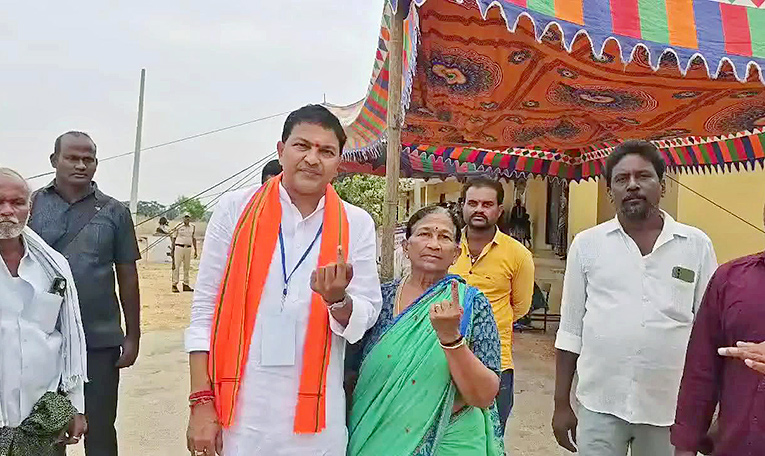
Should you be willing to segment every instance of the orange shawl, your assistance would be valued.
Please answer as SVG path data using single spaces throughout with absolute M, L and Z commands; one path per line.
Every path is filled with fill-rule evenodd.
M 219 419 L 224 427 L 230 427 L 234 419 L 237 397 L 242 381 L 260 301 L 270 266 L 270 261 L 277 243 L 282 211 L 279 196 L 281 175 L 271 179 L 258 190 L 246 206 L 235 229 L 223 279 L 221 283 L 212 328 L 209 372 L 215 395 L 215 404 Z M 327 307 L 320 295 L 313 293 L 303 356 L 303 366 L 298 394 L 294 427 L 295 433 L 320 433 L 326 426 L 326 380 L 331 347 L 331 336 Z M 346 256 L 348 252 L 348 221 L 342 201 L 331 185 L 327 184 L 322 235 L 318 266 L 324 266 L 337 260 L 337 248 L 341 245 Z

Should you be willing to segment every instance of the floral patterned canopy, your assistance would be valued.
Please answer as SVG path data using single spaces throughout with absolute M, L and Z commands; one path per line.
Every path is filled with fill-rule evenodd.
M 421 0 L 412 2 L 405 25 L 403 98 L 402 175 L 420 177 L 466 176 L 486 173 L 508 178 L 531 174 L 577 180 L 600 176 L 606 155 L 621 141 L 632 138 L 651 139 L 661 150 L 669 166 L 679 170 L 753 166 L 765 162 L 765 90 L 761 68 L 765 61 L 765 0 L 463 0 Z M 386 4 L 372 79 L 367 98 L 349 107 L 329 107 L 345 118 L 350 139 L 345 151 L 344 171 L 385 174 L 389 28 L 394 6 Z

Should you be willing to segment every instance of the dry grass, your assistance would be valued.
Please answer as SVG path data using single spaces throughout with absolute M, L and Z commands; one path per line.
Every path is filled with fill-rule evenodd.
M 142 310 L 142 330 L 145 331 L 182 329 L 188 326 L 192 297 L 192 293 L 171 293 L 171 278 L 172 270 L 170 264 L 154 264 L 141 261 L 138 266 L 139 273 Z M 191 285 L 194 286 L 197 273 L 197 261 L 192 261 L 191 276 Z

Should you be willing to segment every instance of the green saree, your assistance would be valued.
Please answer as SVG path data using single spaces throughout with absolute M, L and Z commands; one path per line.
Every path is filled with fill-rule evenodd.
M 484 409 L 467 406 L 453 415 L 452 412 L 457 391 L 451 377 L 446 358 L 430 322 L 429 310 L 432 303 L 450 298 L 450 280 L 459 280 L 460 299 L 466 312 L 460 329 L 471 347 L 473 339 L 473 303 L 478 295 L 477 291 L 455 276 L 449 276 L 434 286 L 397 318 L 364 357 L 355 388 L 349 420 L 349 456 L 377 456 L 383 454 L 393 456 L 425 455 L 430 456 L 498 456 L 504 454 L 501 439 L 497 437 L 498 419 L 495 407 Z

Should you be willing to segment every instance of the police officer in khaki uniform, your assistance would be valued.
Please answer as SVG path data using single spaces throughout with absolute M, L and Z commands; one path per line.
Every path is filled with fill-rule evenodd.
M 195 259 L 197 258 L 197 241 L 195 235 L 195 226 L 190 223 L 190 214 L 184 214 L 183 224 L 176 229 L 172 237 L 173 270 L 172 277 L 172 290 L 175 294 L 179 292 L 178 286 L 181 266 L 184 268 L 183 291 L 188 292 L 194 291 L 189 285 L 190 266 L 192 247 L 194 252 L 193 254 Z

